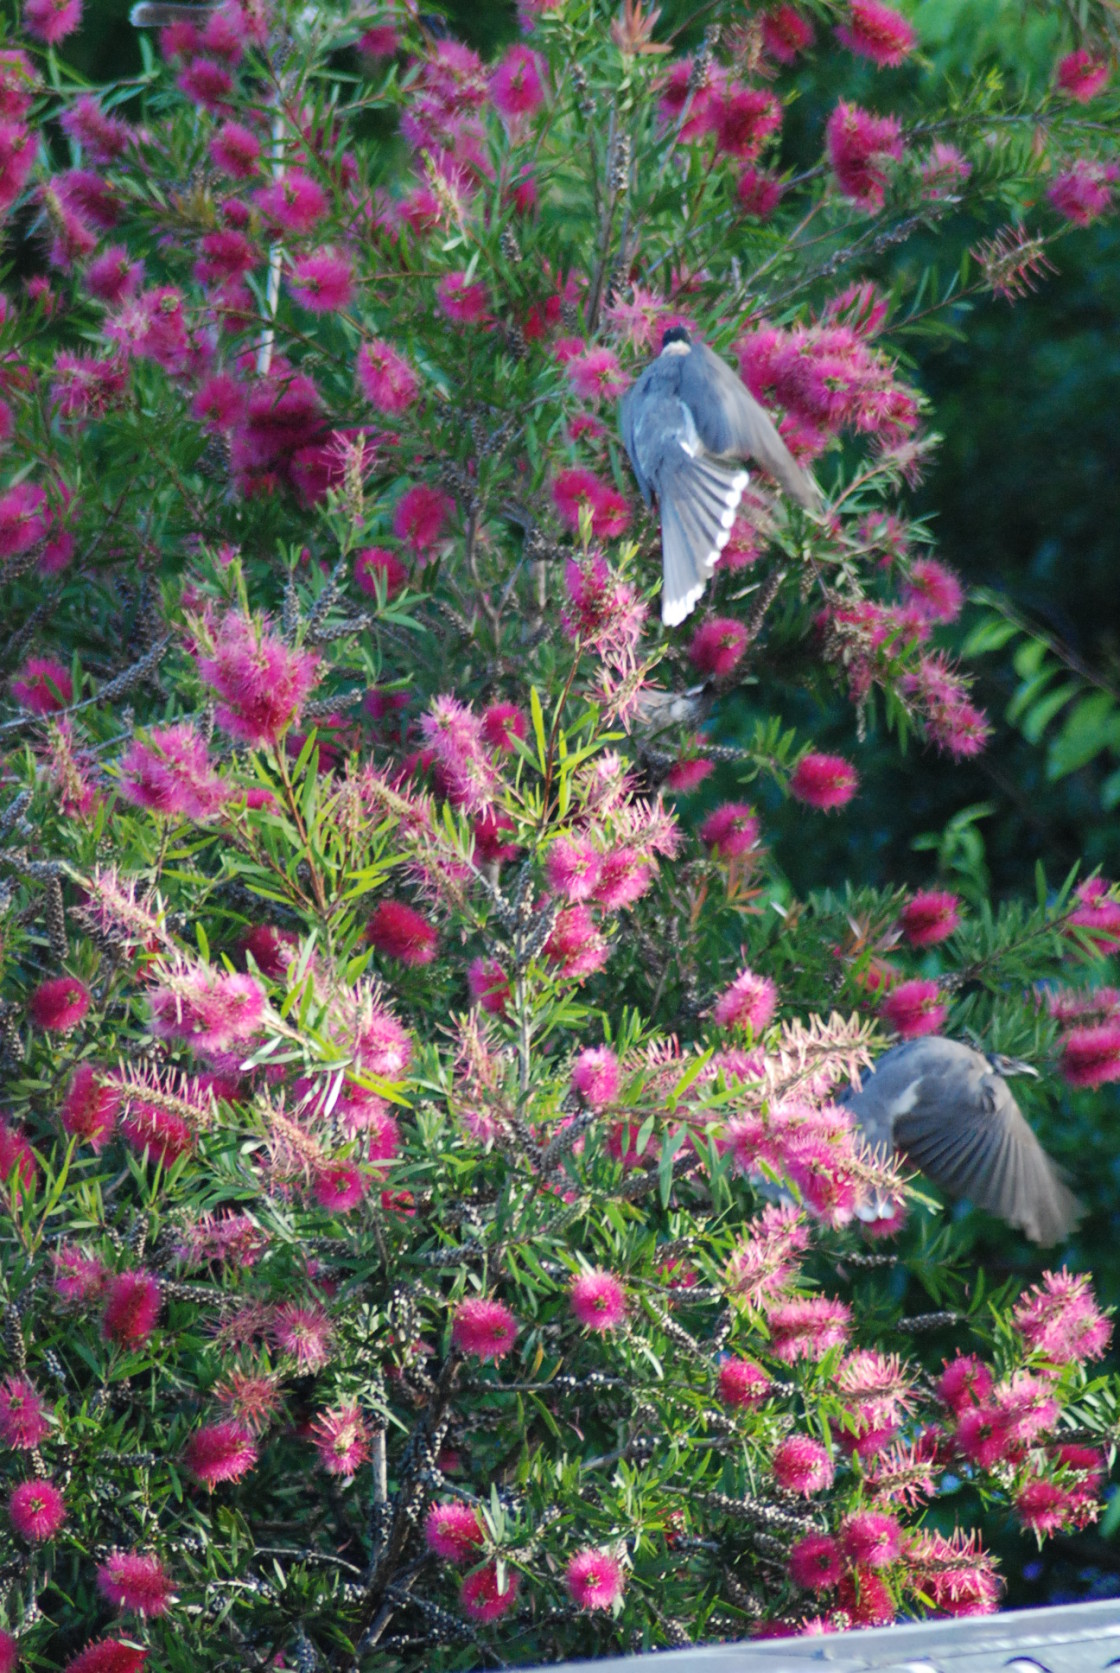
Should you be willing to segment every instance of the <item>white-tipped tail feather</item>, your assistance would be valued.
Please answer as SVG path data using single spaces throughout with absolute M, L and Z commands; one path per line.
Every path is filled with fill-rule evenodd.
M 678 626 L 690 613 L 702 595 L 719 556 L 729 539 L 738 507 L 749 479 L 747 471 L 730 472 L 702 457 L 684 456 L 669 481 L 662 483 L 661 510 L 663 564 L 662 620 L 666 626 Z

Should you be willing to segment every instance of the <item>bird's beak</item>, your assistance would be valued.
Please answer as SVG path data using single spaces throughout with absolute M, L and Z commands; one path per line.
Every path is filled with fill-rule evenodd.
M 998 1071 L 1006 1077 L 1021 1076 L 1028 1076 L 1034 1078 L 1041 1078 L 1039 1070 L 1031 1064 L 1023 1060 L 1001 1056 L 997 1059 Z

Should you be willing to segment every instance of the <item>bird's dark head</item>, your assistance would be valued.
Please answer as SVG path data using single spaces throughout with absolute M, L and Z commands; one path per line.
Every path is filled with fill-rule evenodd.
M 691 339 L 687 329 L 682 326 L 678 325 L 666 328 L 662 340 L 662 353 L 676 345 L 681 345 L 686 351 L 691 345 Z
M 1025 1061 L 997 1053 L 988 1053 L 988 1061 L 993 1070 L 1006 1078 L 1017 1076 L 1028 1076 L 1039 1079 L 1039 1072 L 1037 1068 Z

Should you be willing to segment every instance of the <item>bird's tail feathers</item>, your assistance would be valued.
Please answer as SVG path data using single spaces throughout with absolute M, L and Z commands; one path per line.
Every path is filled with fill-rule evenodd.
M 701 596 L 720 554 L 727 543 L 748 478 L 746 471 L 730 471 L 706 459 L 685 456 L 669 480 L 659 483 L 662 532 L 663 564 L 662 622 L 675 627 L 689 615 Z

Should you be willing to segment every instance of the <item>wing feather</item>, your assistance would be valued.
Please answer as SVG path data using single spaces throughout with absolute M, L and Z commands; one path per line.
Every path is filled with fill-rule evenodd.
M 819 509 L 821 502 L 820 490 L 793 458 L 770 418 L 729 365 L 705 344 L 694 342 L 688 355 L 681 356 L 680 395 L 692 412 L 697 430 L 706 449 L 712 454 L 742 458 L 754 457 L 792 498 L 809 510 Z

